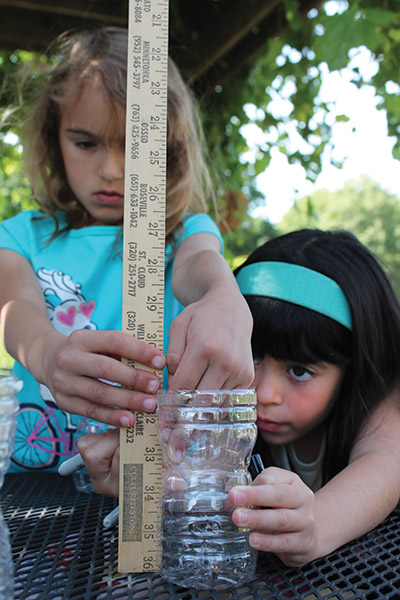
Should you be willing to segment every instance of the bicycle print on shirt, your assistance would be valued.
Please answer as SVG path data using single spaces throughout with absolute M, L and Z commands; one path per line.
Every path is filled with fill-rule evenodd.
M 15 438 L 12 461 L 22 467 L 33 470 L 55 468 L 63 457 L 68 458 L 78 452 L 75 437 L 79 438 L 79 431 L 86 429 L 85 418 L 77 417 L 59 409 L 53 396 L 48 388 L 42 384 L 38 384 L 41 402 L 21 403 L 17 416 L 17 430 Z M 47 270 L 41 267 L 37 272 L 37 277 L 45 299 L 49 320 L 57 331 L 67 336 L 73 331 L 79 329 L 97 329 L 97 325 L 91 320 L 95 309 L 95 302 L 91 300 L 87 301 L 82 292 L 82 285 L 74 282 L 70 276 L 58 270 Z

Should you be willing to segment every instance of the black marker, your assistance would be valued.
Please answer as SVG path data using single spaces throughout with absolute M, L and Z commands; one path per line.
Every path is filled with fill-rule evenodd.
M 260 454 L 256 453 L 258 454 L 252 455 L 249 467 L 248 469 L 252 478 L 253 482 L 257 476 L 263 471 L 265 467 L 264 466 Z M 262 507 L 257 507 L 262 510 L 270 508 L 271 507 L 267 507 L 261 506 Z
M 249 467 L 248 469 L 253 480 L 254 481 L 257 476 L 264 470 L 264 467 L 260 454 L 256 454 L 252 455 Z

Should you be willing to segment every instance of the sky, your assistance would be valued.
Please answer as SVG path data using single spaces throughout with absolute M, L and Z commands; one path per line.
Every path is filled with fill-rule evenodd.
M 400 161 L 394 160 L 391 153 L 394 140 L 387 135 L 386 113 L 376 107 L 378 101 L 373 87 L 369 85 L 359 88 L 351 81 L 351 75 L 348 69 L 325 74 L 320 94 L 323 100 L 332 102 L 335 106 L 331 114 L 347 114 L 349 122 L 339 122 L 333 126 L 332 145 L 331 153 L 335 160 L 343 161 L 343 167 L 339 170 L 329 163 L 327 152 L 324 156 L 322 170 L 314 184 L 307 180 L 304 169 L 299 165 L 289 165 L 285 156 L 277 149 L 272 149 L 270 166 L 256 178 L 257 187 L 266 197 L 265 203 L 259 206 L 250 213 L 254 216 L 266 218 L 274 223 L 278 223 L 296 199 L 322 188 L 332 191 L 342 188 L 346 181 L 357 179 L 365 175 L 376 181 L 383 189 L 400 197 Z M 372 75 L 377 66 L 368 50 L 365 48 L 355 51 L 352 61 L 366 74 Z M 251 125 L 243 128 L 243 132 L 251 149 L 255 141 L 262 142 L 265 136 L 258 127 Z M 284 113 L 286 109 L 284 101 L 276 100 L 275 114 Z M 247 114 L 254 114 L 255 107 L 249 105 Z

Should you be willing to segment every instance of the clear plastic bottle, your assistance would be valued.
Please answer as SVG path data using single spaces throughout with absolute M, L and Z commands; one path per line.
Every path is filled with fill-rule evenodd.
M 158 398 L 159 431 L 165 465 L 163 478 L 162 513 L 162 551 L 160 573 L 166 579 L 177 584 L 198 589 L 222 589 L 236 585 L 252 577 L 256 567 L 257 553 L 249 545 L 249 529 L 235 527 L 231 517 L 233 508 L 228 499 L 228 492 L 234 485 L 247 485 L 251 480 L 248 470 L 251 454 L 256 438 L 256 395 L 254 390 L 236 390 L 176 392 L 161 390 Z
M 16 420 L 16 415 L 18 408 L 18 402 L 16 394 L 22 387 L 22 383 L 10 372 L 0 370 L 0 490 L 3 484 L 5 473 L 7 472 L 13 447 L 17 421 Z M 0 510 L 0 600 L 11 600 L 13 597 L 13 564 L 8 529 Z

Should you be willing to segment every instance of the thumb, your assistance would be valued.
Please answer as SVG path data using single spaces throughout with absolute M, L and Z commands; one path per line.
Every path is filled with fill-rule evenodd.
M 167 370 L 169 379 L 176 373 L 185 351 L 186 347 L 186 338 L 187 326 L 186 319 L 180 318 L 182 314 L 174 319 L 171 325 L 169 335 L 169 345 L 166 358 Z

